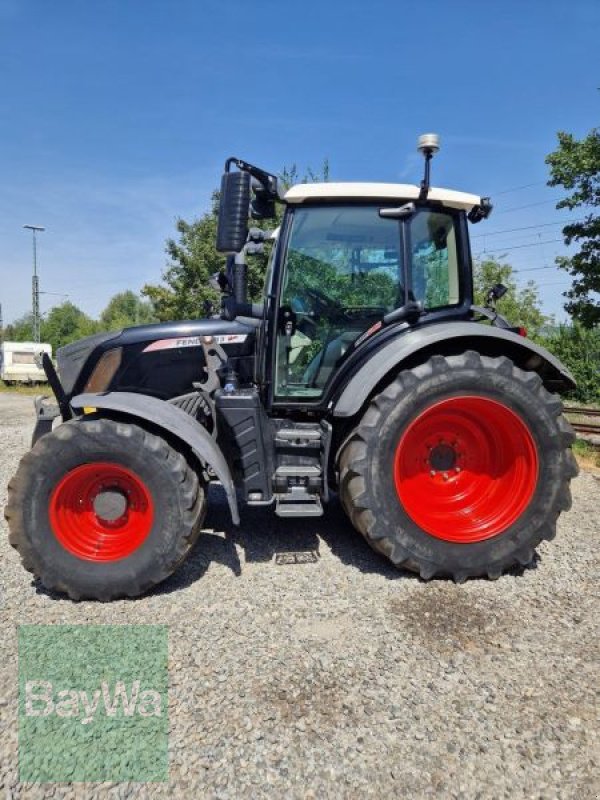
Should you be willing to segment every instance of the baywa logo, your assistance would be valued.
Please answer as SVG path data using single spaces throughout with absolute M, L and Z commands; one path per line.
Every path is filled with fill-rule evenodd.
M 159 781 L 168 780 L 168 646 L 166 625 L 67 625 L 63 626 L 20 626 L 19 633 L 19 775 L 21 781 Z
M 82 724 L 88 724 L 94 721 L 96 713 L 101 710 L 101 699 L 105 714 L 110 717 L 116 717 L 120 709 L 125 717 L 132 717 L 136 712 L 145 717 L 162 715 L 162 697 L 156 690 L 145 690 L 140 692 L 141 682 L 136 679 L 128 692 L 125 682 L 117 681 L 112 692 L 108 682 L 102 681 L 101 688 L 89 693 L 84 690 L 62 689 L 54 695 L 52 682 L 48 681 L 27 681 L 25 685 L 25 716 L 48 716 L 54 713 L 63 718 L 77 717 Z

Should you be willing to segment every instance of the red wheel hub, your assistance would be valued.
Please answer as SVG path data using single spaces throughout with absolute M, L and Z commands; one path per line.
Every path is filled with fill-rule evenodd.
M 407 513 L 418 526 L 434 537 L 452 542 L 469 543 L 481 541 L 502 533 L 518 519 L 530 503 L 536 488 L 538 475 L 538 457 L 533 439 L 523 420 L 513 411 L 499 402 L 478 396 L 465 396 L 447 399 L 430 406 L 411 423 L 402 435 L 395 454 L 394 474 L 396 489 L 401 503 Z
M 80 466 L 68 472 L 58 484 L 51 495 L 49 509 L 50 523 L 55 536 L 65 549 L 79 558 L 91 561 L 114 561 L 127 557 L 141 546 L 149 534 L 153 523 L 154 512 L 151 494 L 140 478 L 128 469 L 113 463 L 98 462 Z

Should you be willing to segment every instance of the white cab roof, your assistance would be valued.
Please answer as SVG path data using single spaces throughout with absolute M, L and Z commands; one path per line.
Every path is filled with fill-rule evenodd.
M 306 201 L 329 200 L 361 200 L 409 201 L 418 199 L 421 187 L 411 184 L 373 183 L 359 182 L 328 182 L 300 184 L 293 186 L 287 191 L 284 197 L 285 202 L 292 204 L 300 204 Z M 428 194 L 428 200 L 438 201 L 449 207 L 468 210 L 481 203 L 481 196 L 442 188 L 430 187 Z

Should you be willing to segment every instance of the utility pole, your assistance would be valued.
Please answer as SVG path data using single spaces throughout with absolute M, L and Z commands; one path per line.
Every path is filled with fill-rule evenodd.
M 1 344 L 4 340 L 3 321 L 2 312 L 2 305 L 0 302 L 0 342 Z
M 36 232 L 45 231 L 45 227 L 26 224 L 23 228 L 31 230 L 33 237 L 33 266 L 32 289 L 32 311 L 33 319 L 32 323 L 33 329 L 33 339 L 35 343 L 40 343 L 40 325 L 39 302 L 39 284 L 37 272 L 37 251 Z

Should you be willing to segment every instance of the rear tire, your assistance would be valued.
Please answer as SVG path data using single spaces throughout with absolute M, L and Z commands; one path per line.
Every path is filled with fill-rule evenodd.
M 546 391 L 538 374 L 519 369 L 507 357 L 489 358 L 470 351 L 458 356 L 435 356 L 421 366 L 402 372 L 382 393 L 374 397 L 359 424 L 343 445 L 339 457 L 341 503 L 356 528 L 375 550 L 387 556 L 396 566 L 417 572 L 424 579 L 447 575 L 459 583 L 474 575 L 496 578 L 514 565 L 529 565 L 539 542 L 554 537 L 558 515 L 571 507 L 569 480 L 578 473 L 570 447 L 576 436 L 563 416 L 561 398 Z
M 172 574 L 189 552 L 199 534 L 206 510 L 205 492 L 195 472 L 184 456 L 163 439 L 136 425 L 104 418 L 84 418 L 67 422 L 41 438 L 22 459 L 9 487 L 5 516 L 8 522 L 10 544 L 19 551 L 24 567 L 38 577 L 46 588 L 67 594 L 73 599 L 111 600 L 119 597 L 140 595 Z

